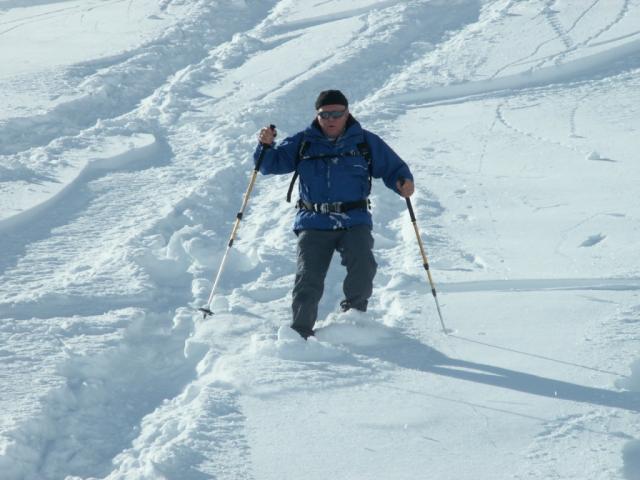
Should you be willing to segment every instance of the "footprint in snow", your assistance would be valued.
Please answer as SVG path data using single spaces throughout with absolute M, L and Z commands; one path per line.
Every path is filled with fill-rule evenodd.
M 589 236 L 587 239 L 580 244 L 580 247 L 591 247 L 603 241 L 606 237 L 606 236 L 599 233 L 599 234 Z

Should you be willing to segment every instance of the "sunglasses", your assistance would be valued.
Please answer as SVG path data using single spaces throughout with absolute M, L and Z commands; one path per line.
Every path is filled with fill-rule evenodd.
M 323 119 L 338 119 L 342 117 L 343 117 L 346 112 L 346 110 L 341 110 L 343 111 L 326 111 L 318 112 L 318 116 Z

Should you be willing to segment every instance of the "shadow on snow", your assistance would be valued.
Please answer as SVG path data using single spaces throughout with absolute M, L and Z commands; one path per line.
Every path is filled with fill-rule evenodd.
M 401 367 L 438 375 L 507 389 L 540 396 L 627 410 L 640 412 L 640 393 L 630 392 L 620 392 L 586 386 L 486 364 L 468 361 L 450 357 L 395 330 L 390 328 L 388 341 L 374 346 L 362 346 L 350 345 L 349 349 L 353 352 L 394 364 Z

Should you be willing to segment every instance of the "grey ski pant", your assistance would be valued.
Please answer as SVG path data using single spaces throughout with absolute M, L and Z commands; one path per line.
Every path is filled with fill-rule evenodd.
M 334 251 L 339 251 L 342 265 L 346 267 L 347 273 L 343 283 L 343 290 L 347 304 L 351 307 L 359 310 L 366 311 L 368 300 L 372 293 L 372 286 L 377 267 L 372 250 L 374 242 L 369 225 L 359 225 L 349 229 L 341 230 L 303 230 L 298 234 L 297 267 L 292 301 L 293 319 L 292 328 L 298 331 L 305 338 L 313 333 L 313 328 L 317 318 L 318 306 L 324 290 L 324 282 Z

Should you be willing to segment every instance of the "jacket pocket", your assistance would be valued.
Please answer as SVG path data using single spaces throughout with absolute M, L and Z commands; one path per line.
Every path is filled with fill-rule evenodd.
M 368 196 L 368 167 L 363 158 L 355 156 L 339 157 L 334 161 L 330 167 L 332 171 L 331 180 L 331 189 L 335 196 L 341 197 L 335 201 L 353 201 L 363 199 Z

